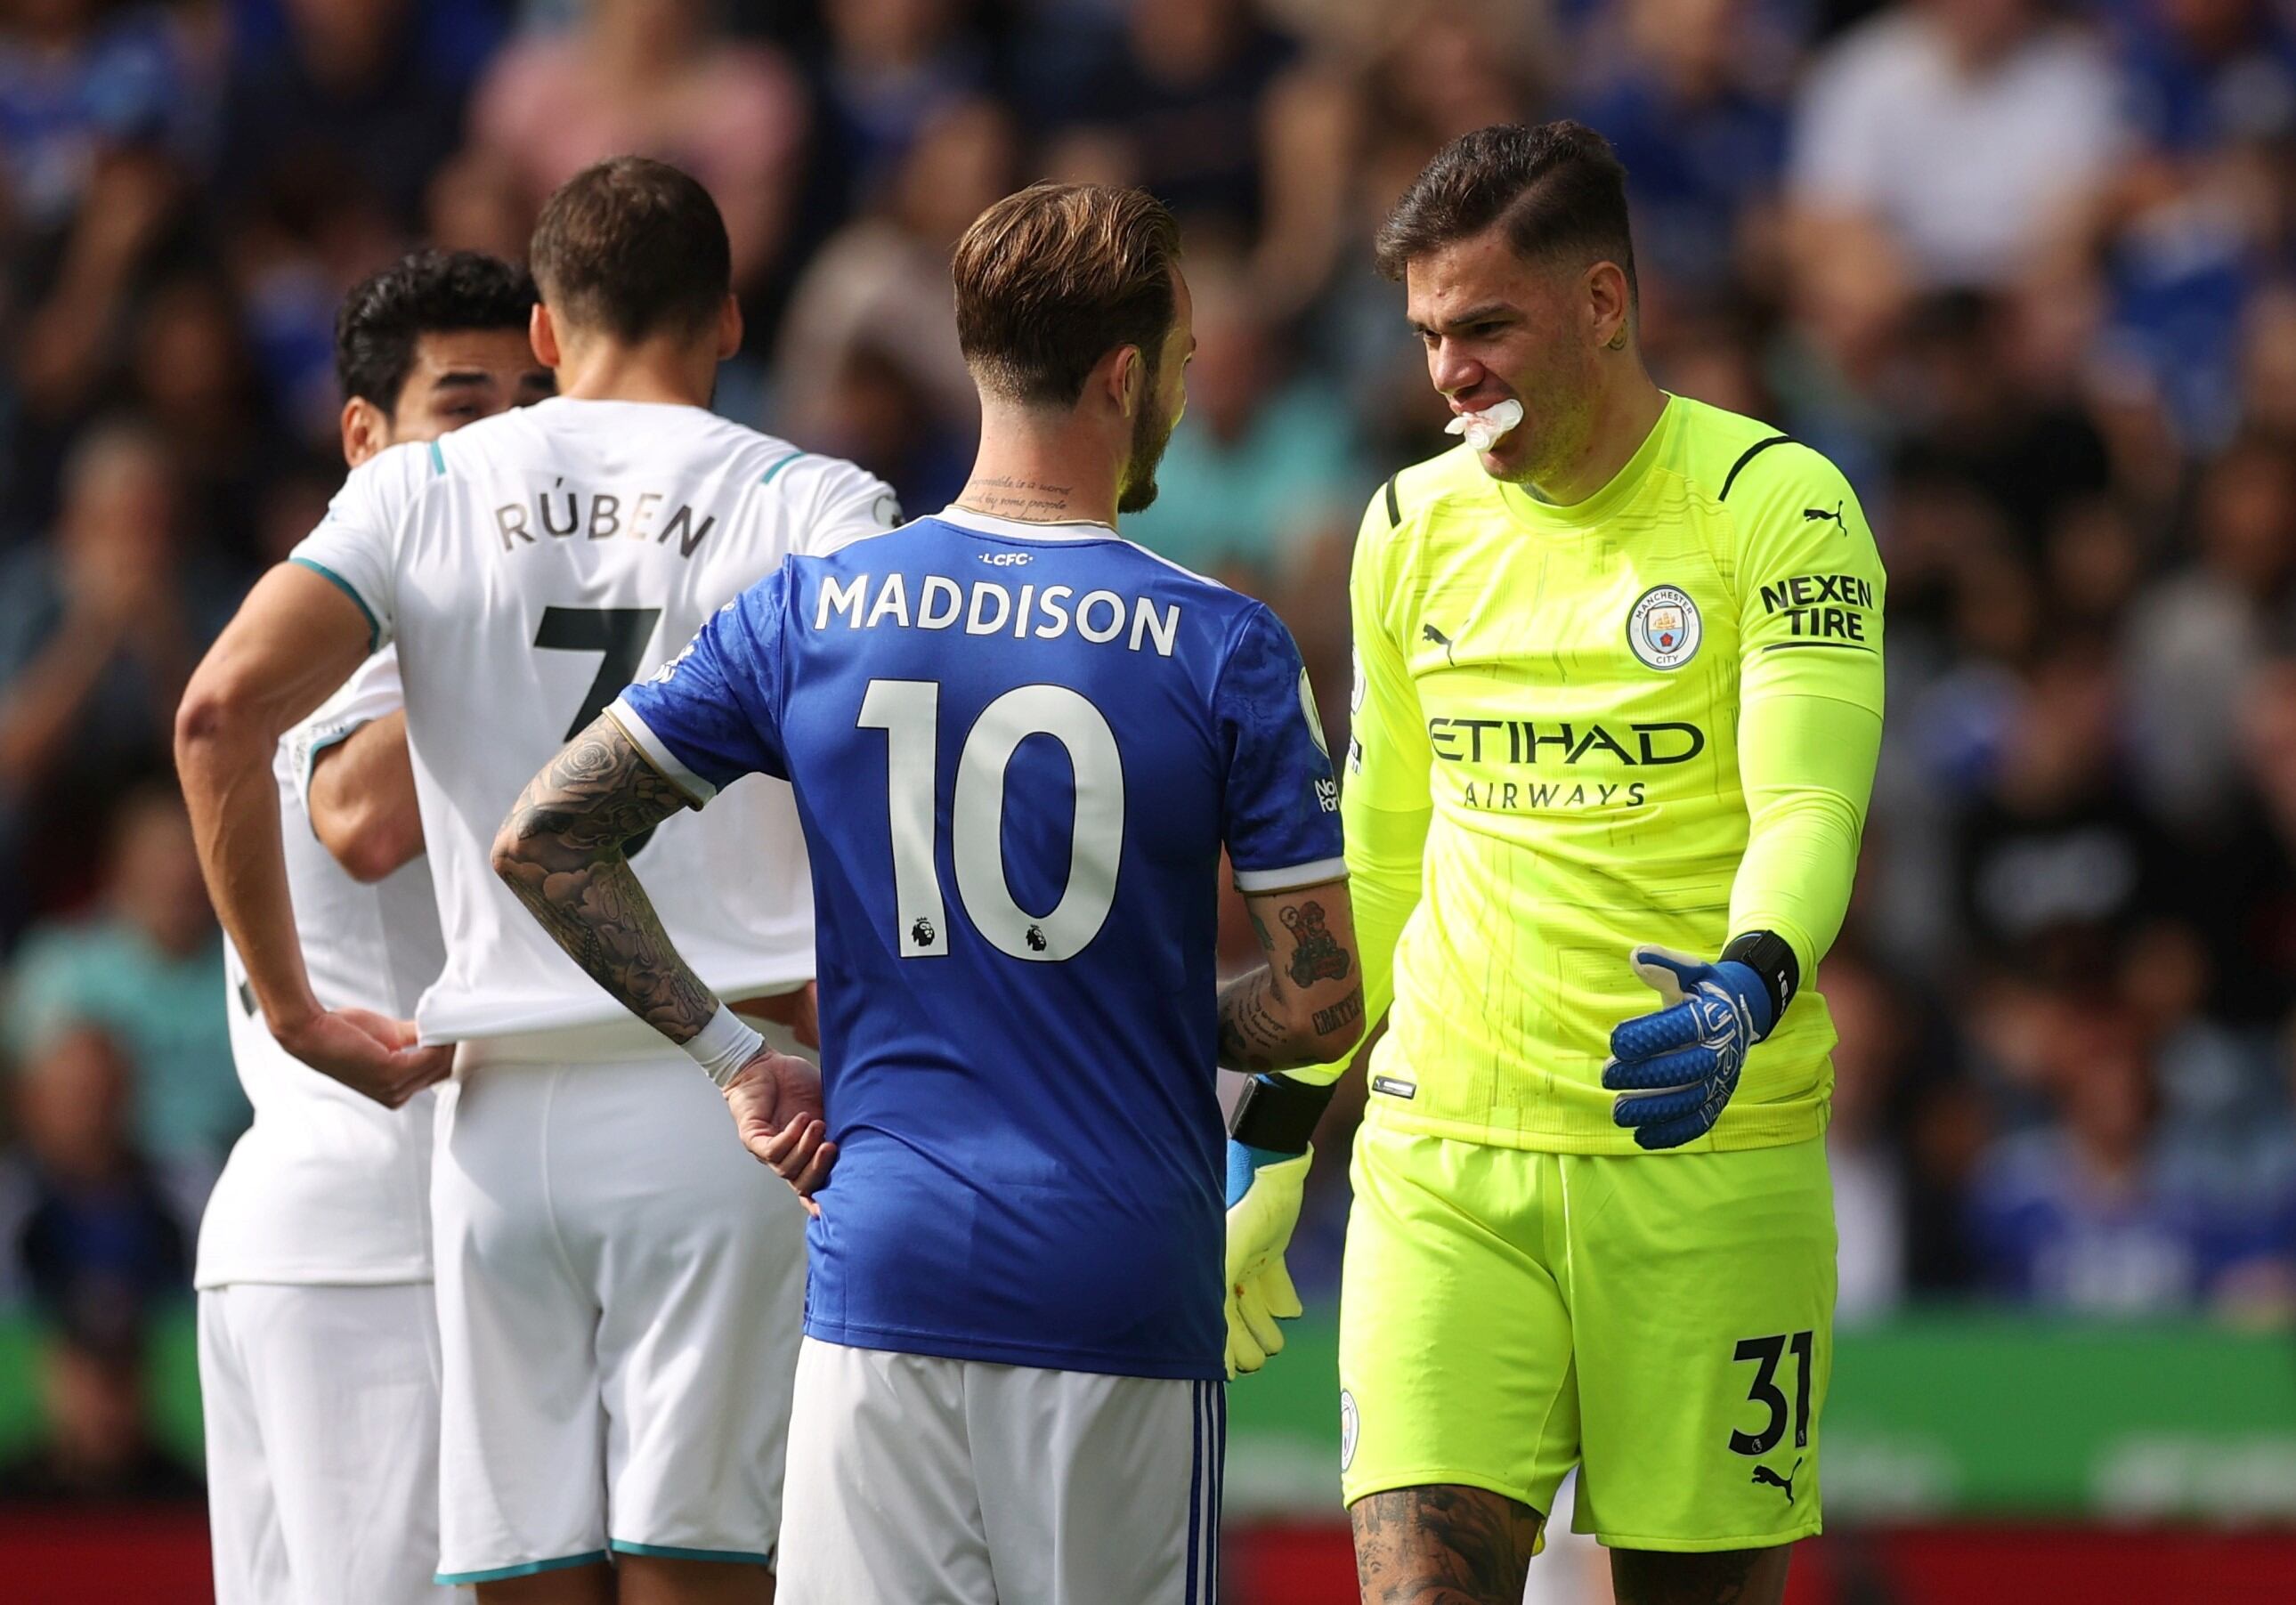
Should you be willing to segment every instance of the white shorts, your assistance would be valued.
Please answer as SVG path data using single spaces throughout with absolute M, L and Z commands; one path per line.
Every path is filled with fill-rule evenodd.
M 802 1317 L 806 1216 L 789 1187 L 742 1148 L 720 1094 L 692 1060 L 675 1054 L 644 1060 L 543 1066 L 494 1062 L 447 1087 L 432 1182 L 443 1380 L 440 1581 L 488 1582 L 604 1560 L 610 1552 L 770 1565 L 779 1512 L 790 1390 Z
M 1218 1527 L 1226 1429 L 1225 1383 L 1133 1378 L 1014 1366 L 847 1347 L 807 1338 L 801 1351 L 789 1453 L 789 1494 L 782 1527 L 778 1605 L 1214 1605 L 1218 1598 Z
M 198 1343 L 217 1605 L 442 1605 L 453 1596 L 431 1582 L 439 1551 L 437 1482 L 439 1354 L 430 1283 L 356 1286 L 239 1283 L 200 1292 Z

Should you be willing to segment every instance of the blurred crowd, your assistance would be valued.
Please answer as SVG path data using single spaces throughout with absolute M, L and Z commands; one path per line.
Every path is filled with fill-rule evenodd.
M 1890 566 L 1890 732 L 1852 921 L 1820 978 L 1842 1028 L 1835 1128 L 1845 1318 L 1923 1299 L 1999 1299 L 2107 1314 L 2206 1308 L 2271 1317 L 2296 1298 L 2296 7 L 2237 0 L 0 0 L 0 1048 L 10 1065 L 0 1168 L 0 1298 L 45 1314 L 59 1375 L 133 1386 L 138 1312 L 182 1288 L 200 1199 L 246 1112 L 228 1061 L 218 944 L 169 772 L 168 718 L 187 672 L 254 574 L 313 525 L 340 476 L 329 331 L 341 291 L 417 240 L 520 256 L 539 199 L 591 160 L 627 149 L 668 157 L 703 177 L 727 214 L 749 339 L 721 383 L 720 410 L 883 473 L 914 512 L 938 508 L 964 480 L 976 423 L 946 289 L 948 248 L 986 202 L 1037 176 L 1139 182 L 1183 216 L 1201 349 L 1155 506 L 1125 533 L 1269 599 L 1294 628 L 1336 724 L 1348 706 L 1344 576 L 1356 519 L 1389 472 L 1447 444 L 1398 292 L 1370 269 L 1369 231 L 1439 143 L 1484 123 L 1575 114 L 1610 135 L 1629 168 L 1648 359 L 1669 388 L 1766 419 L 1835 456 L 1860 489 Z M 1345 1175 L 1325 1165 L 1301 1279 L 1332 1287 Z M 124 1428 L 111 1452 L 154 1476 Z

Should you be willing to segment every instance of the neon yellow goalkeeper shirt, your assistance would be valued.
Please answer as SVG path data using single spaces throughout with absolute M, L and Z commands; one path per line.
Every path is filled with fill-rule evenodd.
M 1712 959 L 1734 934 L 1767 929 L 1792 946 L 1805 985 L 1768 1040 L 1753 1049 L 1736 1093 L 1713 1132 L 1687 1151 L 1782 1145 L 1822 1133 L 1828 1114 L 1834 1029 L 1814 979 L 1846 911 L 1881 735 L 1883 576 L 1870 527 L 1844 479 L 1827 459 L 1758 422 L 1671 397 L 1648 438 L 1611 483 L 1580 504 L 1557 507 L 1488 478 L 1466 446 L 1402 471 L 1375 495 L 1361 526 L 1350 585 L 1357 659 L 1352 740 L 1342 790 L 1352 898 L 1372 1018 L 1393 997 L 1389 1033 L 1374 1052 L 1369 1118 L 1427 1134 L 1516 1147 L 1583 1153 L 1639 1152 L 1599 1082 L 1613 1025 L 1660 1005 L 1628 969 L 1629 947 L 1652 942 Z

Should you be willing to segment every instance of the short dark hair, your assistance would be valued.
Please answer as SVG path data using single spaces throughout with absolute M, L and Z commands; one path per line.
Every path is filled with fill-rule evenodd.
M 631 343 L 661 333 L 694 335 L 712 325 L 732 286 L 731 248 L 723 217 L 707 189 L 693 176 L 664 161 L 623 155 L 591 166 L 561 185 L 546 201 L 532 237 L 530 259 L 544 298 L 558 316 Z
M 1566 119 L 1533 126 L 1496 125 L 1460 135 L 1437 153 L 1398 201 L 1375 237 L 1375 261 L 1383 276 L 1400 281 L 1411 259 L 1502 224 L 1516 252 L 1530 259 L 1577 255 L 1615 261 L 1626 275 L 1631 297 L 1637 294 L 1623 167 L 1605 137 L 1583 123 Z
M 522 267 L 477 251 L 425 250 L 412 253 L 359 283 L 346 296 L 337 316 L 333 346 L 337 375 L 344 397 L 364 399 L 390 413 L 394 409 L 414 364 L 417 340 L 425 333 L 483 330 L 526 330 L 537 295 L 533 280 Z
M 1140 348 L 1152 371 L 1177 313 L 1171 271 L 1180 254 L 1177 225 L 1168 209 L 1142 190 L 1108 185 L 1039 183 L 992 204 L 968 229 L 955 248 L 953 268 L 960 349 L 983 389 L 1024 403 L 1074 405 L 1095 364 L 1111 349 L 1127 344 Z

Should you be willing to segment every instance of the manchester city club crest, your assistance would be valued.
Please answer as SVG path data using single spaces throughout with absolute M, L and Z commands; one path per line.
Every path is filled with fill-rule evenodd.
M 1676 586 L 1661 585 L 1647 590 L 1634 604 L 1628 625 L 1628 643 L 1636 657 L 1648 667 L 1661 670 L 1676 669 L 1694 657 L 1703 634 L 1698 608 L 1687 594 Z

